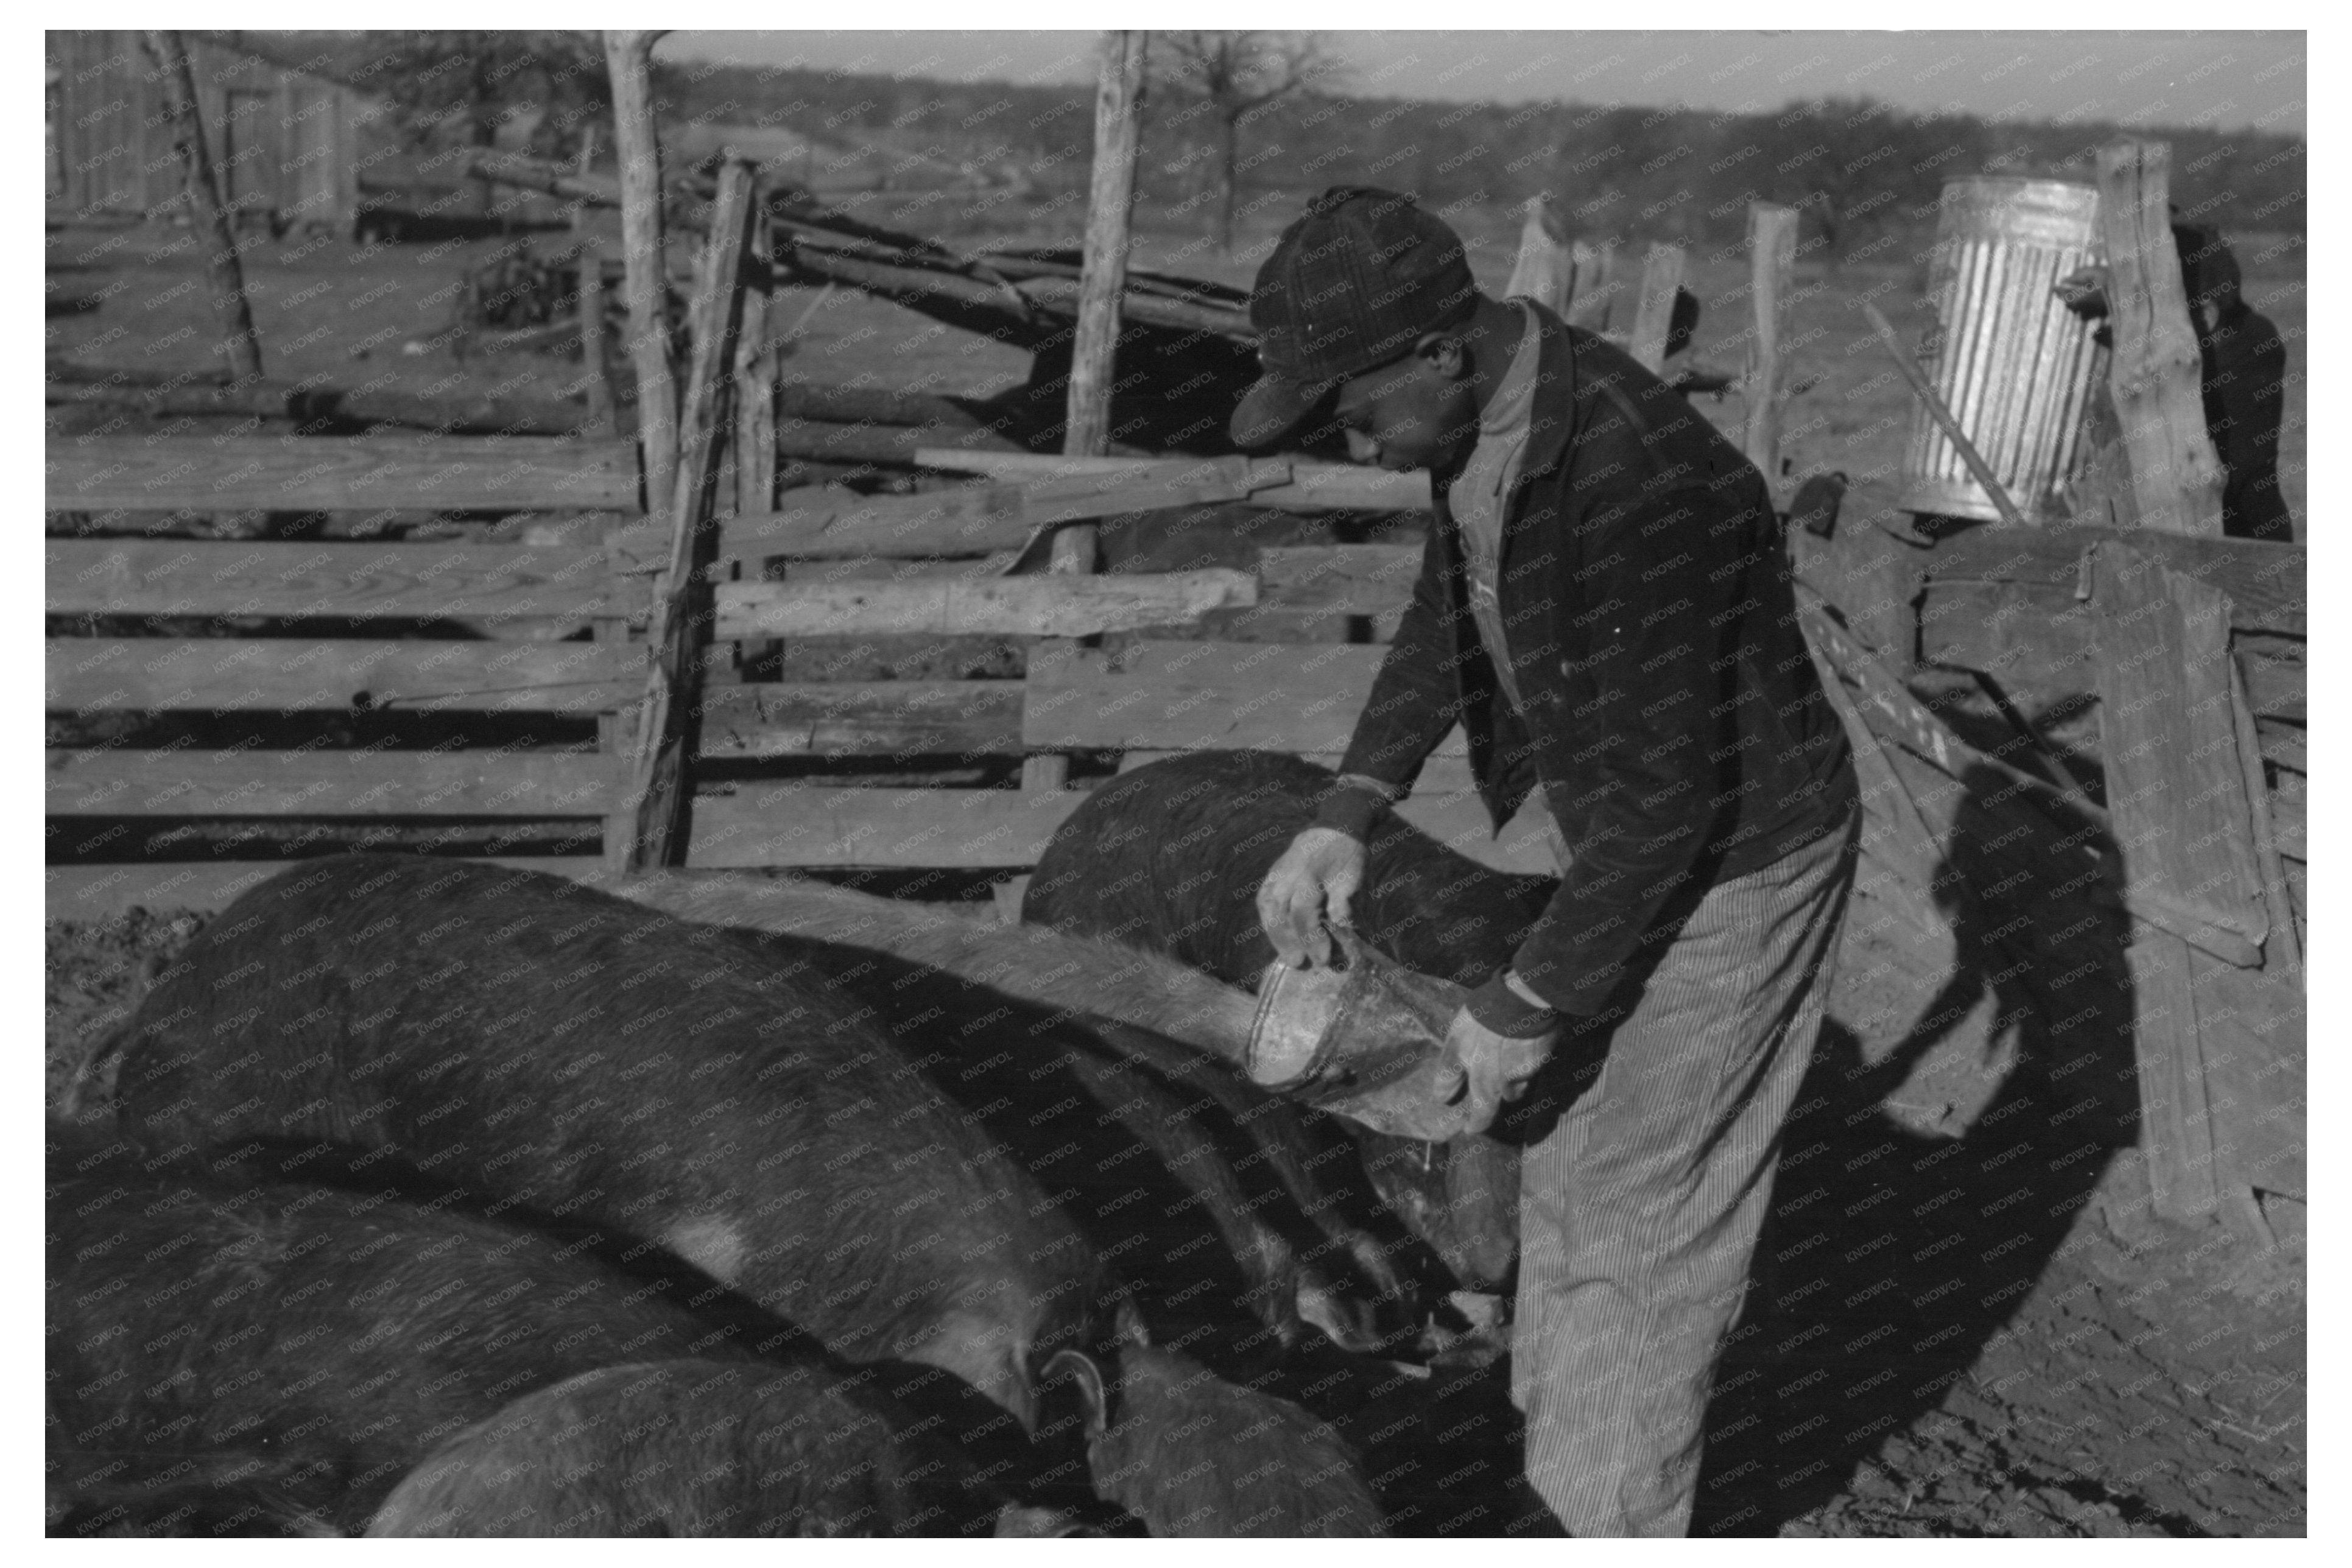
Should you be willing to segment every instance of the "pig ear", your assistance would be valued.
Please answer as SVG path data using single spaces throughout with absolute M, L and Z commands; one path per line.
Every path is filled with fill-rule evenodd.
M 1039 1379 L 1041 1384 L 1066 1375 L 1076 1379 L 1087 1408 L 1086 1422 L 1089 1442 L 1104 1437 L 1108 1427 L 1108 1404 L 1103 1376 L 1094 1359 L 1084 1352 L 1066 1348 L 1056 1352 L 1040 1367 Z

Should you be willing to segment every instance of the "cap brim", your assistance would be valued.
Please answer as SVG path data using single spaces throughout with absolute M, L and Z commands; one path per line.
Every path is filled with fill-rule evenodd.
M 1330 392 L 1338 382 L 1300 382 L 1268 374 L 1261 377 L 1243 396 L 1229 422 L 1228 434 L 1234 445 L 1243 450 L 1258 450 L 1271 445 L 1297 426 Z

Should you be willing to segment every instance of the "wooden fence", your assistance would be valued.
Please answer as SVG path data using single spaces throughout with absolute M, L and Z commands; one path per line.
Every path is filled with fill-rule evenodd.
M 1189 748 L 1258 747 L 1336 762 L 1410 593 L 1419 547 L 1381 543 L 1260 548 L 1248 567 L 1140 574 L 1017 570 L 1054 560 L 1053 532 L 1131 514 L 1240 503 L 1297 511 L 1425 512 L 1425 478 L 1288 460 L 1084 458 L 913 445 L 900 458 L 970 483 L 902 497 L 772 491 L 779 397 L 761 266 L 741 266 L 733 303 L 710 264 L 693 312 L 698 346 L 735 332 L 730 355 L 697 351 L 679 461 L 732 462 L 646 509 L 635 444 L 572 439 L 59 440 L 48 451 L 47 509 L 100 520 L 167 510 L 414 508 L 546 514 L 520 545 L 50 538 L 47 707 L 56 714 L 419 710 L 595 716 L 593 747 L 448 749 L 58 747 L 47 758 L 50 821 L 146 818 L 576 819 L 604 853 L 530 861 L 552 871 L 609 869 L 637 841 L 656 627 L 685 624 L 671 571 L 686 561 L 708 586 L 708 650 L 685 687 L 698 749 L 687 761 L 687 868 L 950 869 L 993 876 L 1009 909 L 1051 835 L 1084 798 L 1055 758 L 1111 750 L 1124 768 Z M 1950 910 L 1933 894 L 1956 858 L 2074 856 L 2116 888 L 2146 977 L 2136 1030 L 2153 1166 L 2174 1212 L 2224 1209 L 2252 1185 L 2299 1191 L 2305 756 L 2303 550 L 2146 529 L 1975 530 L 1888 572 L 1804 545 L 1805 624 L 1857 747 L 1867 804 L 1863 891 L 1933 940 L 1949 940 Z M 2104 810 L 2041 753 L 1970 746 L 1909 686 L 1922 658 L 2067 695 L 2131 695 L 2196 711 L 2180 735 L 2131 732 L 2135 757 L 2217 756 L 2226 727 L 2247 822 L 2228 865 L 2235 904 L 2215 912 L 2197 859 L 2211 848 L 2186 815 L 2132 818 L 2133 779 L 2111 765 Z M 736 644 L 912 633 L 1031 638 L 1019 679 L 742 683 L 709 679 Z M 87 919 L 135 904 L 215 906 L 283 862 L 52 866 L 49 915 Z M 768 758 L 877 759 L 940 756 L 1023 759 L 1018 788 L 899 788 L 774 781 L 693 784 L 696 765 Z M 1550 869 L 1543 836 L 1522 823 L 1492 834 L 1456 733 L 1441 745 L 1400 814 L 1477 861 L 1517 871 Z M 1758 261 L 1749 455 L 1775 478 L 1790 246 L 1785 218 L 1766 209 L 1751 226 Z M 2121 652 L 2133 591 L 2200 627 L 2198 658 L 2159 669 Z M 1661 248 L 1645 269 L 1632 337 L 1655 365 L 1683 258 Z M 2167 1026 L 2159 978 L 2235 998 L 2239 1025 Z M 238 616 L 276 635 L 188 637 L 153 628 L 154 618 Z M 2119 880 L 2084 833 L 2042 831 L 2085 821 L 2136 847 Z M 1213 614 L 1245 620 L 1250 641 L 1174 635 Z M 2204 958 L 2149 967 L 2157 941 L 2185 944 Z M 2096 564 L 2123 545 L 2153 569 Z M 129 618 L 135 633 L 100 635 L 94 618 Z M 2147 515 L 2163 515 L 2137 453 Z M 2264 1135 L 2293 1111 L 2294 1139 Z

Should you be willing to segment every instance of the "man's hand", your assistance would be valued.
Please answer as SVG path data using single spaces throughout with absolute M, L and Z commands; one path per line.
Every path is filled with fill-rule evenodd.
M 2053 286 L 2053 293 L 2069 310 L 2084 319 L 2095 320 L 2107 315 L 2109 308 L 2106 297 L 2107 269 L 2102 265 L 2092 263 L 2079 267 Z
M 1298 833 L 1263 881 L 1256 900 L 1261 925 L 1282 961 L 1295 968 L 1328 963 L 1332 942 L 1323 922 L 1344 928 L 1351 925 L 1350 901 L 1362 883 L 1368 862 L 1365 844 L 1345 833 L 1330 828 L 1310 827 Z
M 1500 1035 L 1479 1023 L 1465 1005 L 1456 1013 L 1448 1029 L 1433 1091 L 1439 1103 L 1460 1107 L 1459 1131 L 1452 1135 L 1483 1132 L 1491 1124 L 1503 1102 L 1518 1098 L 1534 1074 L 1549 1058 L 1559 1033 L 1556 1028 L 1532 1039 Z

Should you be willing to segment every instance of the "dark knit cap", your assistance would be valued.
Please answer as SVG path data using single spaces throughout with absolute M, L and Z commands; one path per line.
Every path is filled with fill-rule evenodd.
M 1256 278 L 1249 305 L 1264 375 L 1244 396 L 1228 426 L 1236 446 L 1263 448 L 1293 428 L 1339 382 L 1402 358 L 1422 335 L 1457 325 L 1472 315 L 1477 293 L 1462 243 L 1447 225 L 1419 208 L 1412 195 L 1371 187 L 1340 186 L 1322 192 L 1285 232 Z

